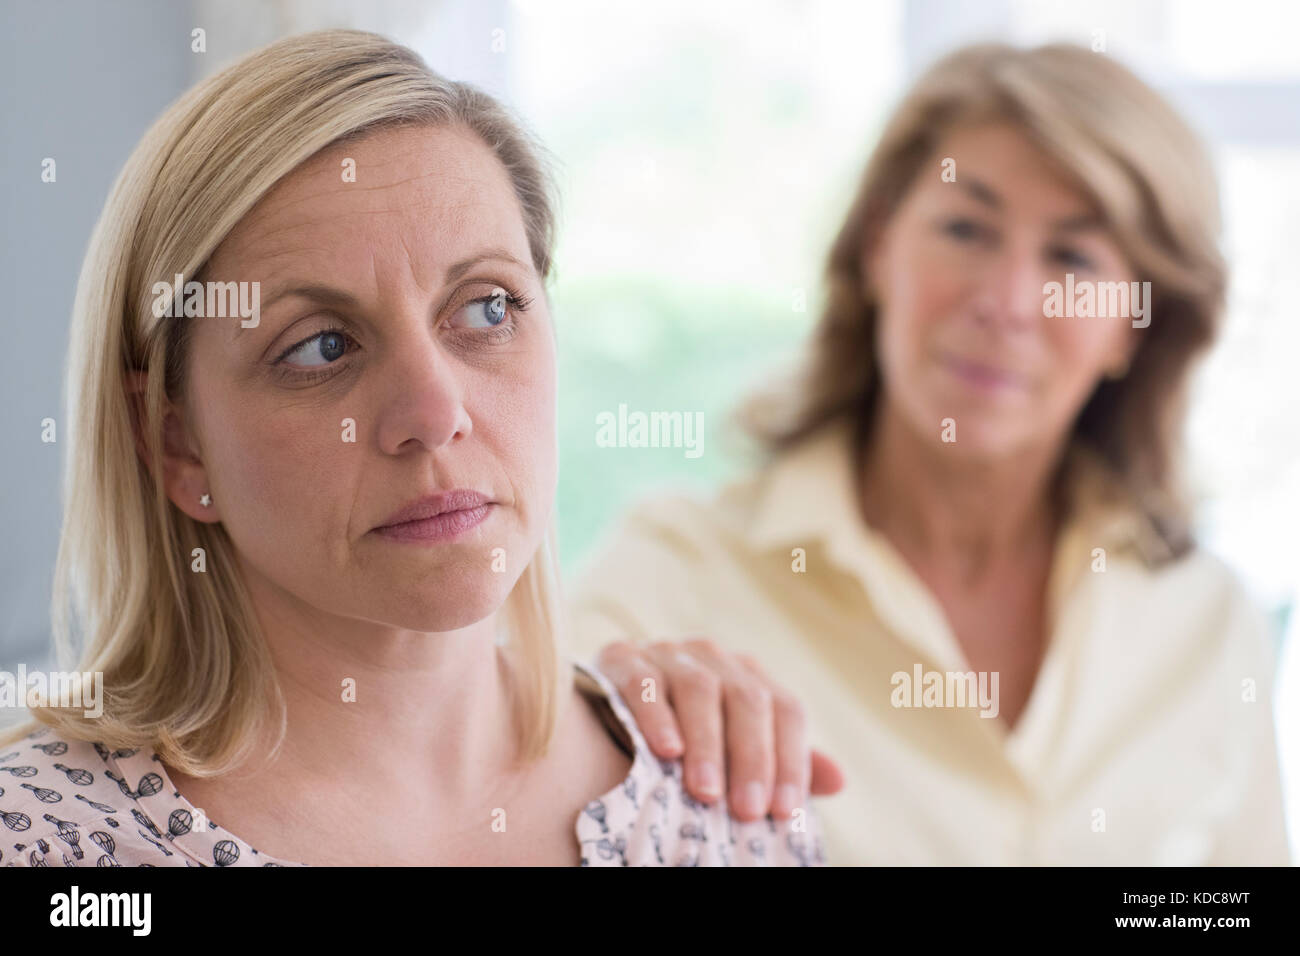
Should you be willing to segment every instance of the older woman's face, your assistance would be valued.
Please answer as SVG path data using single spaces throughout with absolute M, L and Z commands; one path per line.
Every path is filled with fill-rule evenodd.
M 1046 317 L 1044 285 L 1073 273 L 1075 282 L 1129 281 L 1135 278 L 1121 251 L 1097 219 L 1091 203 L 1027 137 L 1008 124 L 988 124 L 956 129 L 940 143 L 887 225 L 877 245 L 864 253 L 869 289 L 880 304 L 877 347 L 887 399 L 918 432 L 940 439 L 944 418 L 956 421 L 955 452 L 985 458 L 1010 456 L 1063 439 L 1082 406 L 1103 374 L 1126 363 L 1141 332 L 1128 317 Z M 941 160 L 954 159 L 956 181 L 943 181 Z
M 248 570 L 289 598 L 322 612 L 426 631 L 449 630 L 478 621 L 499 608 L 541 540 L 550 516 L 555 487 L 555 353 L 544 290 L 533 266 L 520 207 L 504 167 L 481 141 L 460 129 L 385 130 L 320 153 L 279 183 L 231 232 L 210 261 L 206 280 L 261 283 L 261 316 L 255 328 L 230 319 L 172 319 L 195 322 L 185 409 L 213 500 L 212 508 L 199 507 L 192 492 L 172 496 L 188 514 L 222 521 Z M 383 530 L 412 501 L 456 490 L 470 495 L 442 503 L 456 512 L 431 521 Z M 343 181 L 346 159 L 355 160 L 355 182 Z

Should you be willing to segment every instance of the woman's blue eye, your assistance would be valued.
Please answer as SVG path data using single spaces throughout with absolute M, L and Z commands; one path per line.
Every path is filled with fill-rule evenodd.
M 301 343 L 284 356 L 285 359 L 294 358 L 296 364 L 308 367 L 321 367 L 335 361 L 346 353 L 347 339 L 345 335 L 336 331 L 324 331 Z
M 466 320 L 468 327 L 487 328 L 498 326 L 508 318 L 508 307 L 513 304 L 511 296 L 502 290 L 497 290 L 492 296 L 474 300 L 466 304 L 463 310 Z

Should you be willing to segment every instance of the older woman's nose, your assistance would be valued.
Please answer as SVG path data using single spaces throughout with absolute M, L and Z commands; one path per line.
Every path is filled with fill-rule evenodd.
M 1044 300 L 1043 287 L 1045 279 L 1041 263 L 1035 250 L 1009 250 L 990 263 L 980 287 L 975 312 L 976 320 L 991 330 L 1010 332 L 1026 331 L 1037 326 L 1043 318 Z
M 398 455 L 416 443 L 431 451 L 469 436 L 472 430 L 472 422 L 465 404 L 466 390 L 461 371 L 435 340 L 426 337 L 397 348 L 389 366 L 381 372 L 382 403 L 379 413 L 379 438 L 383 452 Z

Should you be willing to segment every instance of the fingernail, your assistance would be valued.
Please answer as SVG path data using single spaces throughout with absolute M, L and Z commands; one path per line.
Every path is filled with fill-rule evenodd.
M 716 764 L 705 760 L 696 766 L 696 780 L 700 790 L 712 796 L 720 796 L 722 787 L 721 774 Z
M 765 788 L 757 781 L 752 781 L 745 785 L 743 792 L 743 805 L 745 812 L 752 816 L 766 816 L 765 795 Z
M 791 783 L 780 784 L 776 789 L 773 808 L 774 812 L 779 812 L 783 815 L 789 815 L 798 806 L 800 798 L 799 789 Z
M 683 744 L 680 737 L 673 729 L 666 729 L 659 735 L 658 740 L 661 750 L 668 751 L 681 751 Z

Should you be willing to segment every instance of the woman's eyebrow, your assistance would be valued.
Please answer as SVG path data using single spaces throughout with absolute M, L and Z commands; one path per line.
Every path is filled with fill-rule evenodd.
M 1105 225 L 1103 218 L 1095 213 L 1083 213 L 1070 216 L 1057 221 L 1053 225 L 1054 229 L 1060 231 L 1082 231 L 1101 228 Z
M 1105 224 L 1103 218 L 1094 212 L 1071 214 L 1051 224 L 1056 231 L 1082 231 L 1100 228 Z M 1000 195 L 989 186 L 977 179 L 968 177 L 959 181 L 970 196 L 992 209 L 1001 209 L 1002 203 Z
M 1002 204 L 1000 196 L 991 187 L 977 179 L 967 178 L 958 180 L 966 192 L 979 202 L 994 209 L 1000 209 Z
M 487 261 L 504 261 L 525 269 L 532 268 L 529 264 L 521 261 L 506 250 L 496 249 L 490 249 L 480 254 L 450 266 L 447 270 L 444 282 L 451 282 L 457 280 L 475 266 Z
M 281 299 L 291 297 L 300 297 L 314 300 L 323 303 L 355 308 L 359 301 L 351 294 L 333 287 L 317 284 L 302 284 L 274 289 L 261 306 L 263 312 Z
M 278 300 L 292 296 L 310 299 L 321 303 L 353 308 L 358 307 L 359 303 L 356 297 L 346 291 L 327 285 L 312 283 L 295 284 L 291 283 L 283 287 L 275 288 L 261 304 L 262 311 L 271 308 Z M 506 251 L 493 249 L 463 260 L 448 267 L 445 274 L 444 283 L 454 282 L 476 266 L 489 261 L 503 261 L 525 269 L 532 267 Z

